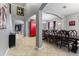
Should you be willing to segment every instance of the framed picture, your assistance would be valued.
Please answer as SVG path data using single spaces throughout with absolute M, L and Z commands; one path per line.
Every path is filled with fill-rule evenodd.
M 75 26 L 75 21 L 69 21 L 69 26 Z
M 0 4 L 0 29 L 5 29 L 6 27 L 7 15 L 7 4 Z
M 24 8 L 20 7 L 17 7 L 17 15 L 22 16 L 24 16 Z

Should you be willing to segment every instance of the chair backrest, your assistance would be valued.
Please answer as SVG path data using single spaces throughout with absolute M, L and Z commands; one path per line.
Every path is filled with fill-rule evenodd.
M 77 36 L 77 31 L 75 30 L 70 30 L 69 32 L 69 36 L 72 37 L 76 38 Z
M 69 38 L 69 31 L 64 30 L 60 30 L 62 31 L 58 31 L 60 32 L 60 36 L 61 40 L 65 41 L 69 41 L 67 39 L 68 36 Z
M 64 30 L 60 30 L 59 33 L 62 35 L 68 35 L 68 31 Z
M 55 35 L 57 35 L 57 30 L 52 30 L 52 34 Z
M 77 37 L 77 31 L 75 30 L 73 30 L 74 34 L 74 37 Z

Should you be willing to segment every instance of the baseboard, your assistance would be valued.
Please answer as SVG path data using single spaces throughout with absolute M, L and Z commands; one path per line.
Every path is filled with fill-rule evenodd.
M 6 56 L 9 50 L 9 49 L 8 47 L 4 55 L 5 56 Z

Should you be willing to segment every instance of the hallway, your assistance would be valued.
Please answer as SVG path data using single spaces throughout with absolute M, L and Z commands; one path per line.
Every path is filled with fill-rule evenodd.
M 36 50 L 35 47 L 35 37 L 30 38 L 28 37 L 23 37 L 22 35 L 18 34 L 17 33 L 16 47 L 10 48 L 8 51 L 7 56 L 65 56 L 69 55 L 67 56 L 72 55 L 79 55 L 79 51 L 77 54 L 71 53 L 73 52 L 68 52 L 67 49 L 61 48 L 61 49 L 58 47 L 54 46 L 54 44 L 50 44 L 44 41 L 43 46 L 44 47 L 39 50 Z
M 64 56 L 79 55 L 79 50 L 78 52 L 79 45 L 78 47 L 79 42 L 78 44 L 79 38 L 79 6 L 78 6 L 79 4 L 75 4 L 61 3 L 62 4 L 56 3 L 32 3 L 34 4 L 28 3 L 9 3 L 11 4 L 7 3 L 9 4 L 2 4 L 1 6 L 1 10 L 4 12 L 5 5 L 8 8 L 6 9 L 8 13 L 7 12 L 4 16 L 3 13 L 1 13 L 1 29 L 0 34 L 1 32 L 0 36 L 1 40 L 0 38 L 0 54 L 1 56 L 5 55 L 10 56 Z M 56 43 L 60 46 L 58 46 L 54 43 Z M 12 48 L 9 48 L 13 46 L 16 46 Z M 70 49 L 71 52 L 67 51 Z M 6 22 L 3 22 L 4 20 L 4 18 Z M 35 48 L 38 47 L 38 49 Z M 6 17 L 6 16 L 5 15 L 6 15 L 8 16 Z M 47 43 L 46 41 L 47 39 Z M 15 42 L 16 40 L 16 44 Z M 53 10 L 55 11 L 52 11 Z M 72 53 L 73 52 L 75 53 Z

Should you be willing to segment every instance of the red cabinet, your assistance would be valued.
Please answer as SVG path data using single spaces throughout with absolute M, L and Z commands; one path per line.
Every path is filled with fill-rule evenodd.
M 36 21 L 32 19 L 31 20 L 29 26 L 30 24 L 30 37 L 36 36 Z

